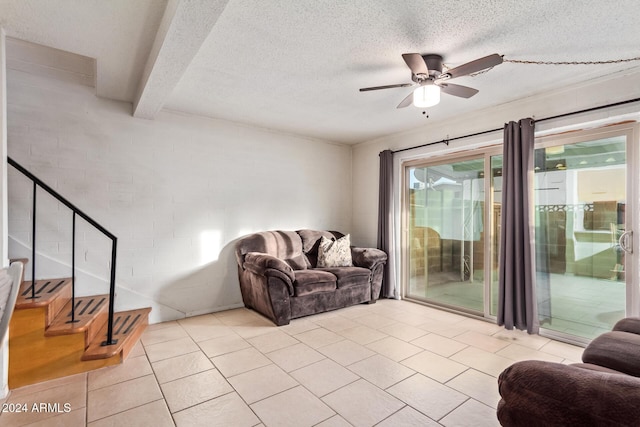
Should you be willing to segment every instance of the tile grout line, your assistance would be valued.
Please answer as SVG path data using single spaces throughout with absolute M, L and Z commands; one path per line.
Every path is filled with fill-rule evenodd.
M 222 397 L 227 396 L 234 393 L 237 394 L 241 398 L 242 398 L 232 386 L 232 391 L 227 392 L 212 398 L 201 401 L 190 406 L 186 407 L 174 412 L 169 411 L 173 418 L 174 415 L 195 407 L 205 403 L 210 402 Z M 175 423 L 175 418 L 174 420 L 174 425 Z
M 231 387 L 232 391 L 215 397 L 202 402 L 198 402 L 198 403 L 186 408 L 180 410 L 173 413 L 169 410 L 170 413 L 175 425 L 177 425 L 174 415 L 186 410 L 202 404 L 206 402 L 209 402 L 221 397 L 234 393 L 239 397 L 260 422 L 256 425 L 260 424 L 264 424 L 263 420 L 260 418 L 242 396 L 229 381 L 229 378 L 222 373 L 216 365 L 212 358 L 209 358 L 202 348 L 200 347 L 199 343 L 194 340 L 200 351 L 211 363 L 216 371 L 218 371 L 228 385 Z M 234 331 L 231 331 L 235 334 L 240 338 L 252 345 L 252 344 L 238 334 Z M 193 339 L 189 333 L 189 332 L 185 330 L 189 336 Z M 229 354 L 234 352 L 226 353 L 224 354 Z M 254 369 L 260 369 L 256 368 Z
M 149 374 L 138 376 L 122 381 L 117 382 L 109 385 L 97 388 L 92 390 L 88 390 L 89 384 L 89 373 L 87 373 L 86 383 L 87 385 L 87 393 L 86 397 L 87 401 L 86 406 L 86 425 L 89 424 L 88 410 L 89 406 L 88 404 L 89 394 L 90 391 L 94 392 L 109 387 L 146 377 L 153 376 L 163 398 L 147 402 L 103 417 L 91 421 L 91 423 L 117 415 L 125 412 L 134 409 L 162 400 L 165 404 L 170 415 L 172 415 L 170 411 L 166 402 L 166 398 L 153 369 L 153 366 L 149 359 L 144 346 L 140 340 L 140 344 L 143 348 L 144 354 L 136 357 L 146 357 L 152 372 Z M 172 420 L 175 427 L 175 421 L 172 416 Z M 119 367 L 123 365 L 115 365 Z M 108 370 L 110 367 L 106 367 Z
M 86 392 L 85 397 L 85 416 L 84 418 L 85 426 L 88 426 L 89 422 L 89 376 L 87 372 L 85 379 L 85 388 Z
M 116 382 L 112 384 L 105 385 L 88 391 L 87 396 L 89 392 L 93 392 L 105 389 L 106 388 L 116 386 L 119 384 L 122 384 L 128 382 L 137 380 L 146 377 L 153 375 L 153 372 L 142 375 L 136 376 L 120 381 Z M 107 367 L 105 368 L 109 368 L 111 367 Z M 87 386 L 88 388 L 88 383 Z
M 111 414 L 91 421 L 90 423 L 94 423 L 98 421 L 102 420 L 121 414 L 125 412 L 145 406 L 149 404 L 161 401 L 164 401 L 164 397 L 162 398 L 156 399 L 136 406 L 126 409 L 122 411 Z M 87 425 L 89 424 L 88 419 L 88 413 L 87 416 Z
M 437 420 L 434 420 L 439 423 L 442 420 L 455 411 L 463 405 L 470 400 L 476 400 L 466 395 L 464 395 L 468 398 L 466 399 L 465 400 L 445 414 Z
M 416 409 L 410 406 L 410 405 L 403 401 L 401 402 L 404 403 L 404 406 L 403 406 L 383 419 L 377 422 L 373 425 L 374 427 L 380 424 L 389 419 L 397 414 L 401 411 L 408 407 L 409 407 L 415 410 Z M 426 417 L 430 419 L 432 418 L 428 417 Z M 423 415 L 427 416 L 424 414 L 423 414 Z
M 148 363 L 151 368 L 153 374 L 163 399 L 164 405 L 169 413 L 174 426 L 177 425 L 174 417 L 168 406 L 164 392 L 160 384 L 153 368 L 153 364 L 149 358 L 146 347 L 141 339 L 139 342 L 144 352 L 144 357 L 146 357 Z M 183 327 L 180 325 L 181 329 Z M 178 325 L 180 324 L 176 322 Z

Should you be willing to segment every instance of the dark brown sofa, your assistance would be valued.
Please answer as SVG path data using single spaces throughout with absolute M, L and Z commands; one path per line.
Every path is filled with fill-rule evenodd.
M 502 372 L 498 379 L 499 391 L 502 397 L 498 405 L 497 416 L 502 426 L 640 426 L 640 318 L 627 318 L 618 322 L 611 332 L 600 335 L 589 344 L 583 353 L 583 363 L 570 365 L 540 361 L 525 361 L 516 363 Z
M 269 231 L 252 234 L 240 239 L 236 245 L 236 253 L 241 291 L 245 306 L 253 309 L 270 319 L 278 326 L 289 324 L 291 319 L 336 309 L 365 302 L 372 303 L 378 299 L 381 289 L 383 269 L 388 256 L 379 249 L 351 247 L 353 266 L 341 267 L 317 268 L 318 247 L 322 236 L 332 239 L 340 239 L 344 234 L 333 231 L 301 230 L 297 231 Z

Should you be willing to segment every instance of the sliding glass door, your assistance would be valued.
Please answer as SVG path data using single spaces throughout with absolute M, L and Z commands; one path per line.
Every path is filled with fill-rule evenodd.
M 535 233 L 538 308 L 541 327 L 553 332 L 589 339 L 611 329 L 615 322 L 625 316 L 626 306 L 628 261 L 632 258 L 627 252 L 631 250 L 631 241 L 628 224 L 630 219 L 628 177 L 629 172 L 628 133 L 614 133 L 570 139 L 547 138 L 541 141 L 542 147 L 535 149 Z
M 616 321 L 627 315 L 638 315 L 638 295 L 629 271 L 637 271 L 636 258 L 629 253 L 632 249 L 631 224 L 635 221 L 631 204 L 638 192 L 636 163 L 632 142 L 637 139 L 634 125 L 536 139 L 533 192 L 534 196 L 536 288 L 540 324 L 543 333 L 578 342 L 588 340 L 611 328 Z M 497 317 L 502 185 L 502 158 L 499 147 L 476 155 L 450 156 L 435 160 L 415 160 L 404 164 L 403 243 L 404 297 L 486 317 Z
M 484 313 L 484 252 L 485 218 L 484 157 L 480 156 L 448 162 L 418 164 L 406 168 L 407 221 L 408 229 L 407 248 L 408 262 L 408 280 L 405 297 L 476 313 Z

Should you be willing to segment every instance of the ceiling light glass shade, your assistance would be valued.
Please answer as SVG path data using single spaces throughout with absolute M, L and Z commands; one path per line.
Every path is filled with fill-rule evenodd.
M 413 94 L 413 106 L 420 108 L 425 108 L 430 107 L 436 105 L 440 102 L 440 87 L 436 85 L 432 84 L 418 87 Z

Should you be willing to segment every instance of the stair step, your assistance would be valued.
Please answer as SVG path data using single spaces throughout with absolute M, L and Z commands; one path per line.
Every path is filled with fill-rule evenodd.
M 71 290 L 71 278 L 59 278 L 55 279 L 48 279 L 36 280 L 35 285 L 35 299 L 32 298 L 32 281 L 24 281 L 20 288 L 16 304 L 16 309 L 23 309 L 41 307 L 48 305 L 54 300 L 65 294 L 66 290 Z
M 24 281 L 21 285 L 15 307 L 15 310 L 42 308 L 45 310 L 45 328 L 49 326 L 60 311 L 70 299 L 72 294 L 72 278 L 58 278 L 56 279 L 48 279 L 36 280 L 35 285 L 36 298 L 32 299 L 32 281 Z
M 96 333 L 107 320 L 108 310 L 109 294 L 104 295 L 88 296 L 75 298 L 75 322 L 71 323 L 72 315 L 72 302 L 70 299 L 53 321 L 51 325 L 45 331 L 45 336 L 52 336 L 68 334 L 87 331 L 90 327 L 96 329 Z M 88 337 L 93 339 L 93 336 Z
M 104 324 L 96 336 L 85 351 L 82 360 L 91 360 L 108 358 L 116 355 L 122 352 L 123 359 L 125 359 L 142 334 L 148 324 L 148 318 L 151 308 L 145 308 L 134 310 L 114 313 L 113 332 L 113 339 L 118 341 L 114 345 L 103 346 L 102 343 L 107 339 L 107 324 Z

